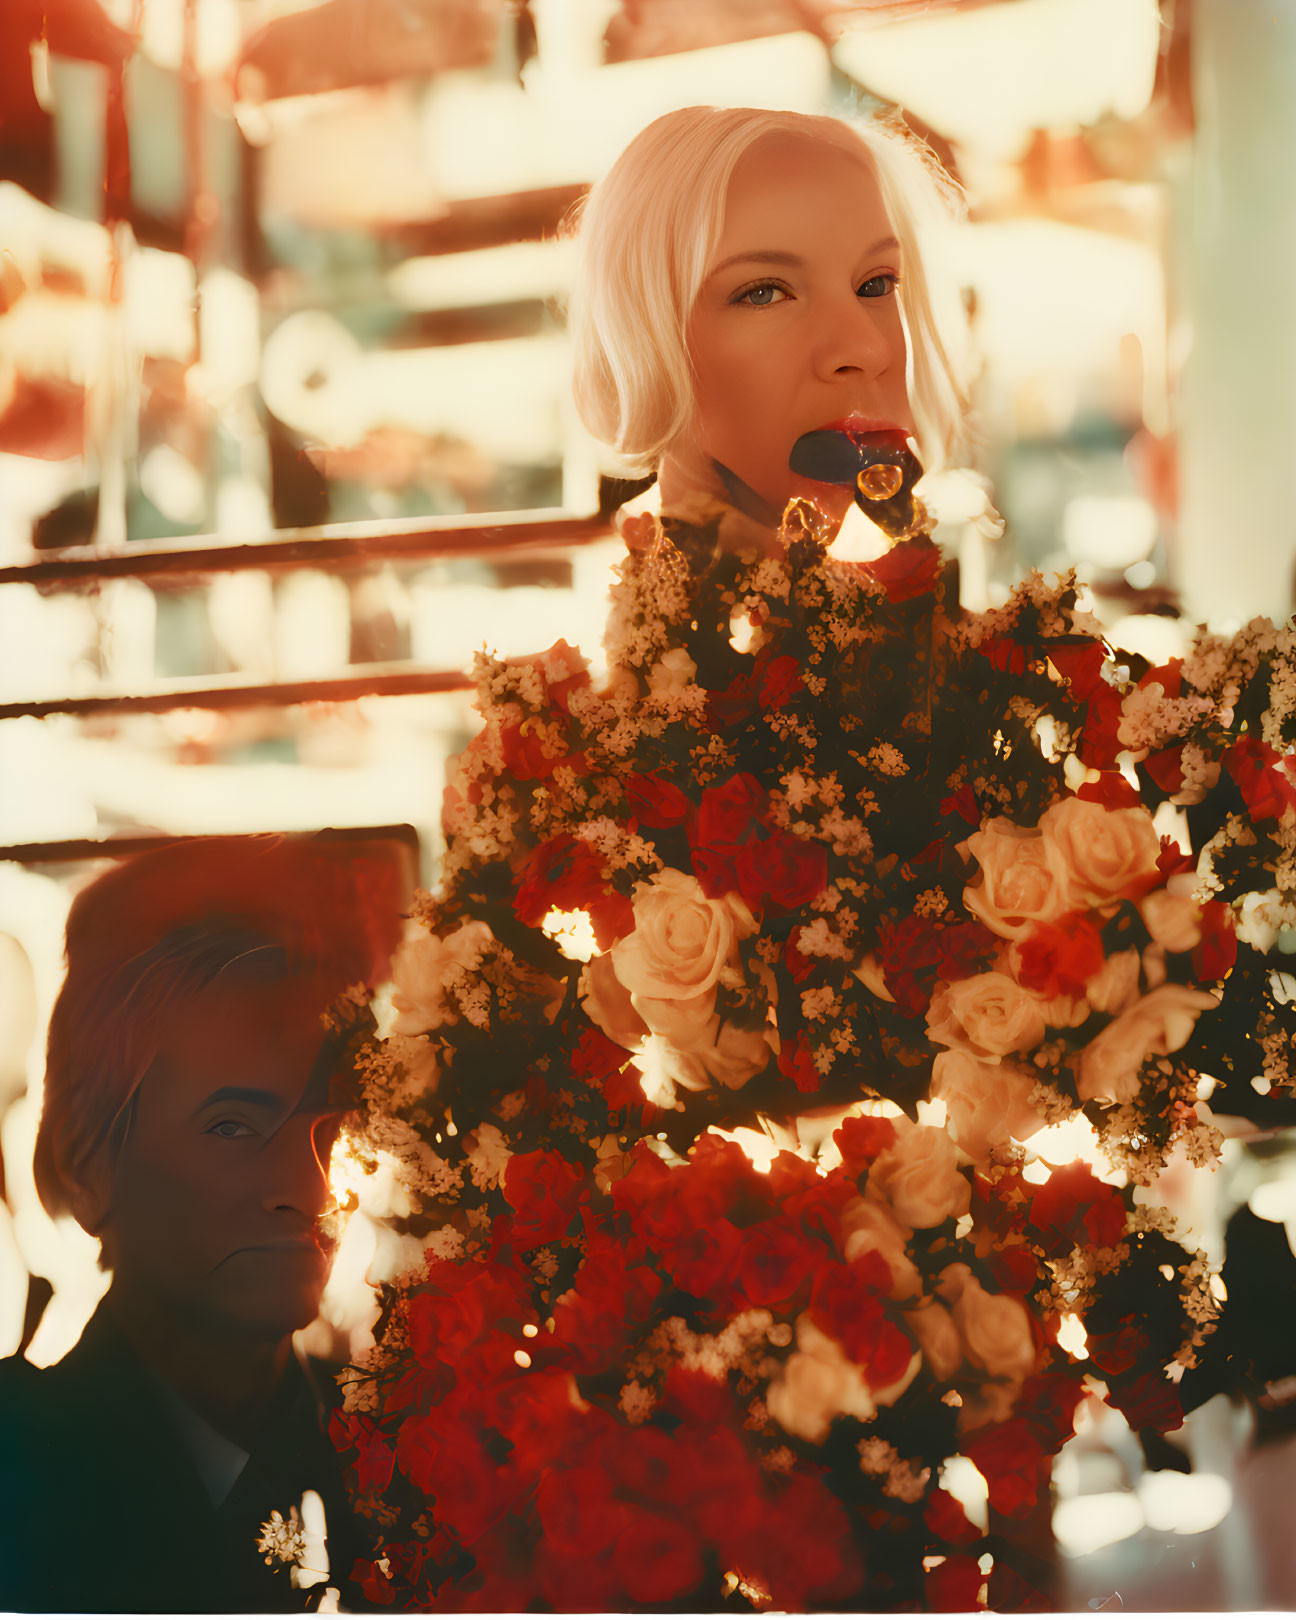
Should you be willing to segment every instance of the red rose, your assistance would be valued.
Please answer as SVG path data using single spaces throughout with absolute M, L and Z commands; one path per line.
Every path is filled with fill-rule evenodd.
M 675 1520 L 640 1509 L 636 1511 L 617 1541 L 613 1561 L 624 1592 L 636 1605 L 657 1606 L 686 1595 L 699 1585 L 706 1573 L 702 1550 L 694 1531 Z
M 942 815 L 958 815 L 971 826 L 978 827 L 981 821 L 981 815 L 973 789 L 965 783 L 957 789 L 955 793 L 941 801 L 940 808 Z
M 501 742 L 506 770 L 518 781 L 547 780 L 560 765 L 569 765 L 578 770 L 584 768 L 583 756 L 560 752 L 553 756 L 545 750 L 553 745 L 552 734 L 548 728 L 541 728 L 533 719 L 501 728 Z
M 1099 682 L 1088 701 L 1085 718 L 1080 736 L 1078 752 L 1081 760 L 1085 765 L 1105 771 L 1113 769 L 1123 747 L 1118 735 L 1122 714 L 1122 700 L 1118 690 L 1105 682 Z
M 339 1453 L 355 1452 L 355 1459 L 351 1466 L 354 1477 L 354 1489 L 361 1493 L 370 1491 L 385 1492 L 390 1485 L 396 1461 L 393 1443 L 376 1425 L 372 1418 L 364 1414 L 334 1410 L 329 1421 L 329 1437 Z
M 608 1475 L 602 1467 L 595 1465 L 546 1468 L 541 1478 L 536 1498 L 537 1513 L 549 1548 L 562 1555 L 575 1558 L 595 1557 L 612 1544 L 625 1527 L 629 1512 L 624 1504 L 612 1499 Z
M 407 1319 L 412 1351 L 420 1363 L 435 1359 L 451 1364 L 500 1323 L 526 1320 L 525 1286 L 515 1274 L 498 1264 L 441 1262 L 430 1263 L 426 1280 L 408 1304 Z
M 1222 901 L 1208 901 L 1201 906 L 1201 939 L 1193 951 L 1192 960 L 1195 975 L 1201 982 L 1223 979 L 1233 967 L 1237 954 L 1237 940 L 1234 915 L 1231 906 Z
M 783 1040 L 778 1062 L 779 1072 L 794 1083 L 799 1092 L 813 1092 L 820 1088 L 821 1078 L 814 1062 L 813 1053 L 804 1028 L 798 1028 L 793 1040 Z
M 1132 1429 L 1151 1429 L 1163 1433 L 1179 1428 L 1184 1420 L 1183 1408 L 1175 1388 L 1160 1371 L 1146 1373 L 1124 1387 L 1109 1387 L 1106 1403 L 1122 1413 Z
M 805 1285 L 823 1251 L 806 1241 L 801 1232 L 783 1223 L 777 1218 L 746 1227 L 738 1269 L 738 1283 L 753 1307 L 786 1306 Z
M 888 600 L 894 603 L 907 601 L 932 591 L 940 571 L 940 552 L 928 536 L 921 536 L 914 539 L 898 541 L 881 557 L 867 561 L 864 566 L 883 587 Z
M 970 1520 L 959 1502 L 952 1494 L 938 1487 L 929 1494 L 924 1509 L 924 1521 L 929 1531 L 943 1543 L 958 1545 L 968 1545 L 981 1539 L 983 1534 Z
M 1098 803 L 1109 809 L 1139 808 L 1143 802 L 1136 789 L 1119 770 L 1103 770 L 1097 781 L 1085 782 L 1076 791 L 1077 798 Z
M 1149 754 L 1142 762 L 1143 767 L 1156 785 L 1166 794 L 1175 794 L 1182 790 L 1184 784 L 1183 767 L 1182 763 L 1184 748 L 1183 743 Z
M 1002 1291 L 1023 1294 L 1033 1288 L 1038 1280 L 1038 1270 L 1035 1256 L 1029 1248 L 1019 1243 L 1008 1247 L 993 1249 L 988 1257 L 988 1263 Z
M 757 778 L 749 773 L 739 772 L 720 785 L 703 789 L 694 840 L 701 847 L 729 849 L 741 846 L 763 833 L 768 807 L 768 794 Z
M 1174 656 L 1167 664 L 1149 669 L 1140 679 L 1138 684 L 1141 689 L 1155 682 L 1160 684 L 1166 697 L 1174 699 L 1181 695 L 1183 658 Z
M 1163 882 L 1176 875 L 1196 872 L 1197 857 L 1183 852 L 1175 840 L 1163 836 L 1160 842 L 1160 851 L 1157 862 L 1157 871 Z
M 568 1347 L 568 1358 L 574 1370 L 582 1374 L 600 1372 L 612 1366 L 622 1354 L 634 1325 L 645 1320 L 664 1285 L 656 1272 L 649 1267 L 629 1264 L 623 1249 L 609 1244 L 590 1251 L 572 1286 L 553 1309 L 554 1339 Z
M 802 953 L 796 943 L 801 932 L 800 928 L 794 928 L 789 935 L 784 950 L 785 964 L 794 982 L 799 984 L 814 970 L 814 959 Z
M 1288 807 L 1296 807 L 1296 788 L 1275 767 L 1281 757 L 1259 738 L 1249 735 L 1236 740 L 1223 755 L 1223 764 L 1236 783 L 1253 818 L 1257 821 L 1280 818 Z
M 783 707 L 804 687 L 797 660 L 792 656 L 786 654 L 773 659 L 763 671 L 759 692 L 760 707 L 764 710 Z
M 641 1123 L 646 1126 L 656 1116 L 657 1108 L 643 1093 L 641 1071 L 632 1064 L 626 1064 L 619 1072 L 610 1074 L 603 1079 L 601 1088 L 609 1109 L 615 1111 L 628 1110 L 637 1115 Z
M 551 909 L 566 911 L 581 909 L 589 913 L 597 931 L 608 937 L 604 949 L 633 929 L 633 906 L 629 899 L 610 890 L 605 879 L 603 859 L 585 843 L 564 832 L 542 843 L 531 855 L 520 873 L 513 908 L 519 920 L 527 926 L 538 926 Z
M 1087 1334 L 1087 1348 L 1090 1361 L 1102 1376 L 1118 1376 L 1130 1370 L 1150 1348 L 1150 1340 L 1134 1317 L 1127 1317 L 1112 1331 L 1101 1334 L 1091 1331 Z
M 513 1239 L 521 1248 L 532 1248 L 565 1235 L 581 1202 L 588 1197 L 588 1183 L 584 1171 L 555 1151 L 540 1149 L 529 1153 L 512 1155 L 505 1169 L 502 1186 L 505 1197 L 516 1214 L 510 1228 Z
M 960 1449 L 973 1463 L 986 1480 L 991 1509 L 1010 1518 L 1024 1518 L 1036 1504 L 1041 1486 L 1047 1478 L 1043 1451 L 1023 1418 L 1017 1417 L 1005 1422 L 984 1427 L 964 1437 Z
M 367 1602 L 377 1606 L 391 1606 L 396 1600 L 395 1588 L 389 1578 L 375 1562 L 364 1559 L 356 1559 L 351 1574 L 351 1584 L 359 1586 Z
M 925 1607 L 934 1612 L 974 1612 L 985 1606 L 980 1601 L 981 1588 L 986 1584 L 986 1576 L 982 1574 L 977 1559 L 968 1555 L 945 1556 L 942 1562 L 926 1573 L 924 1584 Z
M 1035 1230 L 1046 1253 L 1054 1256 L 1068 1253 L 1079 1244 L 1106 1248 L 1122 1242 L 1125 1233 L 1126 1211 L 1120 1193 L 1094 1176 L 1087 1165 L 1077 1162 L 1054 1170 L 1047 1181 L 1033 1188 L 1030 1197 L 1029 1223 Z
M 1101 673 L 1106 657 L 1106 649 L 1101 641 L 1087 640 L 1075 643 L 1048 642 L 1047 649 L 1049 660 L 1069 686 L 1073 697 L 1081 701 L 1087 700 L 1096 689 L 1101 679 Z
M 766 906 L 776 911 L 791 910 L 812 900 L 828 885 L 827 848 L 816 841 L 803 839 L 787 832 L 778 832 L 762 843 L 748 845 L 738 856 L 736 866 L 740 890 L 745 900 L 753 907 Z
M 1063 995 L 1083 996 L 1088 980 L 1102 968 L 1106 959 L 1099 929 L 1086 916 L 1072 915 L 1054 924 L 1040 923 L 1019 946 L 1018 979 L 1022 985 L 1048 999 Z
M 1025 648 L 1019 643 L 1009 638 L 991 634 L 983 636 L 978 645 L 977 651 L 989 661 L 996 670 L 1017 675 L 1023 673 L 1026 667 L 1027 655 Z
M 856 1177 L 897 1140 L 896 1126 L 889 1119 L 872 1115 L 861 1117 L 848 1117 L 834 1133 L 833 1139 L 842 1155 L 844 1168 L 849 1176 Z
M 682 791 L 671 783 L 660 780 L 655 773 L 636 773 L 628 776 L 623 787 L 630 812 L 644 825 L 656 829 L 670 828 L 683 824 L 692 815 L 694 807 Z

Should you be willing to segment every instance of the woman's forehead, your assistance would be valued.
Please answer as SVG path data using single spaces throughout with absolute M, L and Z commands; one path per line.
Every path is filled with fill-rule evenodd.
M 763 240 L 770 232 L 798 234 L 810 228 L 842 226 L 863 235 L 866 242 L 889 233 L 889 222 L 881 188 L 867 155 L 812 135 L 779 131 L 764 136 L 742 154 L 729 180 L 721 231 L 713 263 L 736 251 L 789 245 L 783 241 Z

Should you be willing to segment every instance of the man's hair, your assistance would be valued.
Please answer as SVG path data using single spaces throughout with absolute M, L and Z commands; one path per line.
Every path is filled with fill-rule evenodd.
M 379 982 L 399 935 L 410 875 L 396 845 L 316 837 L 232 836 L 184 840 L 126 860 L 88 885 L 72 901 L 66 931 L 67 973 L 50 1018 L 42 1115 L 33 1159 L 36 1187 L 44 1207 L 54 1216 L 72 1208 L 72 1195 L 106 1156 L 110 1165 L 121 1146 L 136 1090 L 155 1060 L 176 1010 L 222 975 L 263 982 L 290 975 L 306 977 L 318 986 L 321 1005 L 352 984 Z
M 657 119 L 635 137 L 578 209 L 580 268 L 568 313 L 574 353 L 573 389 L 578 411 L 592 434 L 618 452 L 628 472 L 654 472 L 671 446 L 694 430 L 693 374 L 685 337 L 688 321 L 721 234 L 728 183 L 741 156 L 765 135 L 790 134 L 832 146 L 863 161 L 874 172 L 901 251 L 903 274 L 898 296 L 908 339 L 910 394 L 924 466 L 929 473 L 958 460 L 966 448 L 968 393 L 946 338 L 963 313 L 950 296 L 938 311 L 922 248 L 962 215 L 961 191 L 928 148 L 904 127 L 878 119 L 858 121 L 762 109 L 697 106 L 675 110 Z

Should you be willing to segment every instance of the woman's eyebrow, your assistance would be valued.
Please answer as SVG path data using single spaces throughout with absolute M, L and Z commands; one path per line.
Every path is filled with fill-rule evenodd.
M 796 268 L 803 266 L 805 260 L 798 254 L 779 250 L 745 250 L 726 258 L 709 273 L 715 275 L 735 264 L 741 262 L 781 265 Z M 886 249 L 896 248 L 900 245 L 894 236 L 888 236 L 872 244 L 866 251 L 864 257 L 869 257 Z

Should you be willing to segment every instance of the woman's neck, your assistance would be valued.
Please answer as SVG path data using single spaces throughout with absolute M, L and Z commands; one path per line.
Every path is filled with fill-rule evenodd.
M 720 462 L 695 452 L 683 454 L 668 453 L 663 459 L 658 476 L 661 515 L 696 522 L 710 521 L 719 515 L 721 544 L 728 550 L 753 549 L 770 552 L 782 550 L 782 511 L 777 511 L 756 490 Z M 834 532 L 841 519 L 831 525 Z M 825 522 L 832 523 L 825 511 Z

